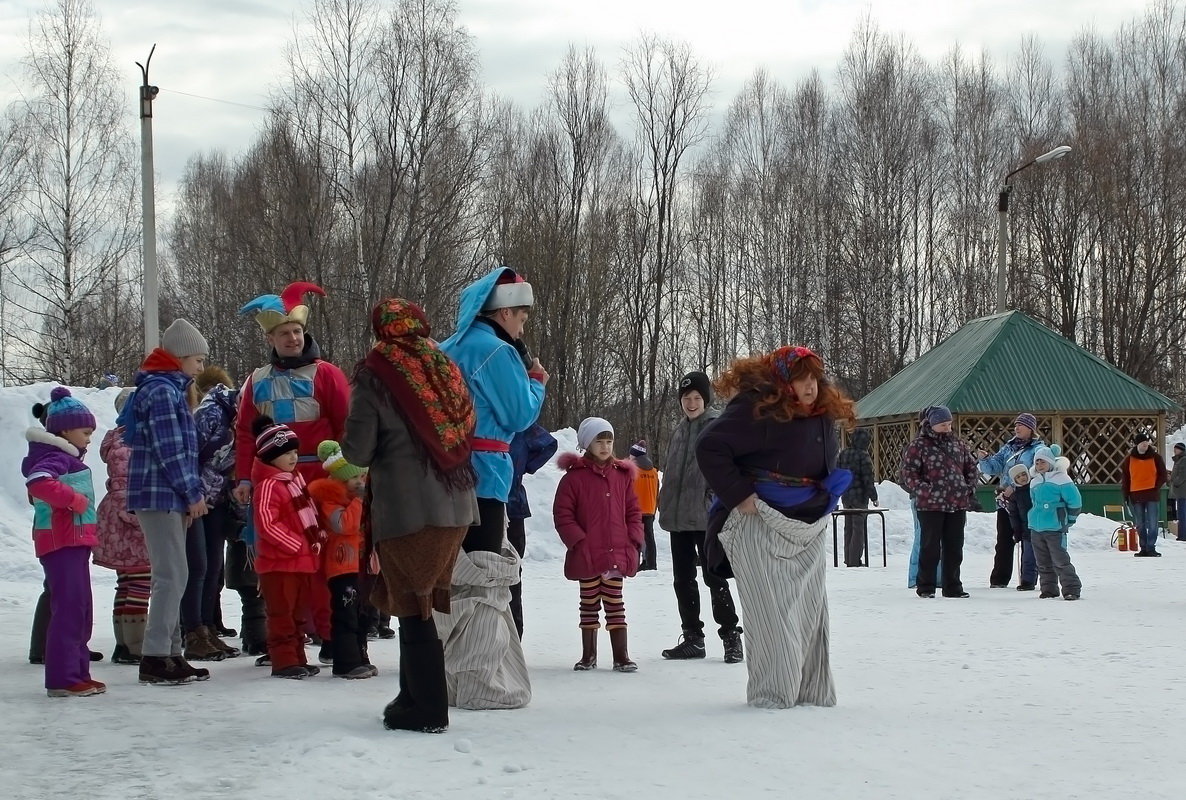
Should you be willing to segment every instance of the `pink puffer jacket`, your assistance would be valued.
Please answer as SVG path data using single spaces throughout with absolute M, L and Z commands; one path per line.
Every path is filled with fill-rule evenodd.
M 97 565 L 119 571 L 148 572 L 150 563 L 144 537 L 135 514 L 127 510 L 128 472 L 131 450 L 122 440 L 123 428 L 115 428 L 106 433 L 100 447 L 100 455 L 108 468 L 107 493 L 98 506 L 98 545 L 93 548 L 93 561 Z

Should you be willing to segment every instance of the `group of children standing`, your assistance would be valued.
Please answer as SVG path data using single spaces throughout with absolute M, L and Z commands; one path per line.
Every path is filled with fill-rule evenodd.
M 42 425 L 27 430 L 28 453 L 21 466 L 34 512 L 33 539 L 35 552 L 43 567 L 50 608 L 44 655 L 45 685 L 49 697 L 82 697 L 105 693 L 106 685 L 91 678 L 89 640 L 94 619 L 89 561 L 117 570 L 117 587 L 114 611 L 116 642 L 113 663 L 139 664 L 146 622 L 151 574 L 145 538 L 127 504 L 129 447 L 122 428 L 113 428 L 103 439 L 102 454 L 109 468 L 108 494 L 97 507 L 91 472 L 83 460 L 97 425 L 94 414 L 65 387 L 56 387 L 47 404 L 36 404 L 33 410 Z M 303 626 L 312 580 L 326 580 L 332 599 L 332 660 L 334 676 L 352 679 L 373 677 L 378 671 L 370 662 L 359 581 L 363 551 L 361 524 L 366 471 L 345 461 L 336 442 L 323 442 L 317 451 L 328 477 L 306 484 L 296 468 L 298 439 L 291 429 L 263 416 L 255 421 L 256 492 L 253 510 L 255 562 L 267 608 L 268 654 L 273 676 L 300 679 L 321 671 L 305 659 Z M 132 393 L 125 389 L 115 401 L 119 413 Z M 195 679 L 178 675 L 176 683 Z

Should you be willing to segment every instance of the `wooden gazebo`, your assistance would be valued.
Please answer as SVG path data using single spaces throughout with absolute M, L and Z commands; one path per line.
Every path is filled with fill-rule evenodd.
M 1167 413 L 1181 408 L 1167 397 L 1147 387 L 1023 313 L 1015 311 L 973 320 L 859 401 L 857 411 L 860 425 L 872 428 L 872 453 L 877 480 L 896 480 L 902 451 L 917 433 L 919 410 L 939 403 L 952 409 L 956 433 L 972 448 L 995 452 L 1012 434 L 1012 422 L 1020 411 L 1035 413 L 1043 440 L 1061 444 L 1072 464 L 1071 473 L 1083 492 L 1085 508 L 1098 512 L 1104 503 L 1119 502 L 1120 467 L 1138 431 L 1148 431 L 1159 450 L 1165 439 Z

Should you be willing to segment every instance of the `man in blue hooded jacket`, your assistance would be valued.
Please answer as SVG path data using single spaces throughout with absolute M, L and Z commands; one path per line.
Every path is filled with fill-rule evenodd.
M 509 445 L 515 434 L 528 429 L 539 417 L 549 376 L 536 357 L 527 362 L 525 346 L 520 341 L 534 301 L 532 286 L 511 268 L 499 267 L 462 291 L 456 332 L 440 346 L 458 365 L 471 392 L 477 418 L 472 448 L 472 462 L 477 475 L 476 489 L 481 523 L 472 527 L 462 543 L 465 551 L 500 552 L 507 520 L 505 508 L 515 475 Z

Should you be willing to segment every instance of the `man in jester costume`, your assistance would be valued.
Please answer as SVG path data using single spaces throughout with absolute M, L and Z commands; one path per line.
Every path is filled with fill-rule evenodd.
M 277 423 L 287 425 L 299 438 L 297 471 L 309 482 L 327 476 L 317 453 L 317 446 L 325 440 L 341 441 L 349 408 L 350 392 L 348 379 L 337 366 L 321 359 L 319 346 L 306 329 L 310 309 L 304 302 L 305 295 L 311 292 L 325 297 L 325 291 L 314 283 L 296 282 L 286 287 L 280 295 L 261 295 L 240 308 L 241 315 L 252 314 L 262 329 L 270 349 L 270 362 L 253 371 L 242 386 L 236 425 L 235 499 L 242 503 L 250 501 L 252 463 L 255 456 L 252 426 L 258 415 L 267 415 Z M 329 594 L 322 581 L 313 581 L 323 591 L 314 591 L 311 598 L 314 621 L 318 635 L 328 643 L 330 635 Z
M 277 423 L 289 426 L 300 440 L 298 470 L 307 481 L 327 477 L 316 451 L 320 441 L 341 439 L 349 406 L 350 391 L 348 379 L 338 367 L 321 359 L 319 346 L 306 328 L 310 308 L 303 301 L 307 292 L 325 296 L 325 291 L 313 283 L 298 282 L 290 284 L 280 295 L 261 295 L 243 306 L 239 313 L 252 315 L 263 330 L 271 350 L 269 363 L 253 371 L 240 391 L 240 407 L 236 422 L 236 498 L 244 502 L 248 499 L 254 447 L 253 422 L 261 413 L 269 416 Z

